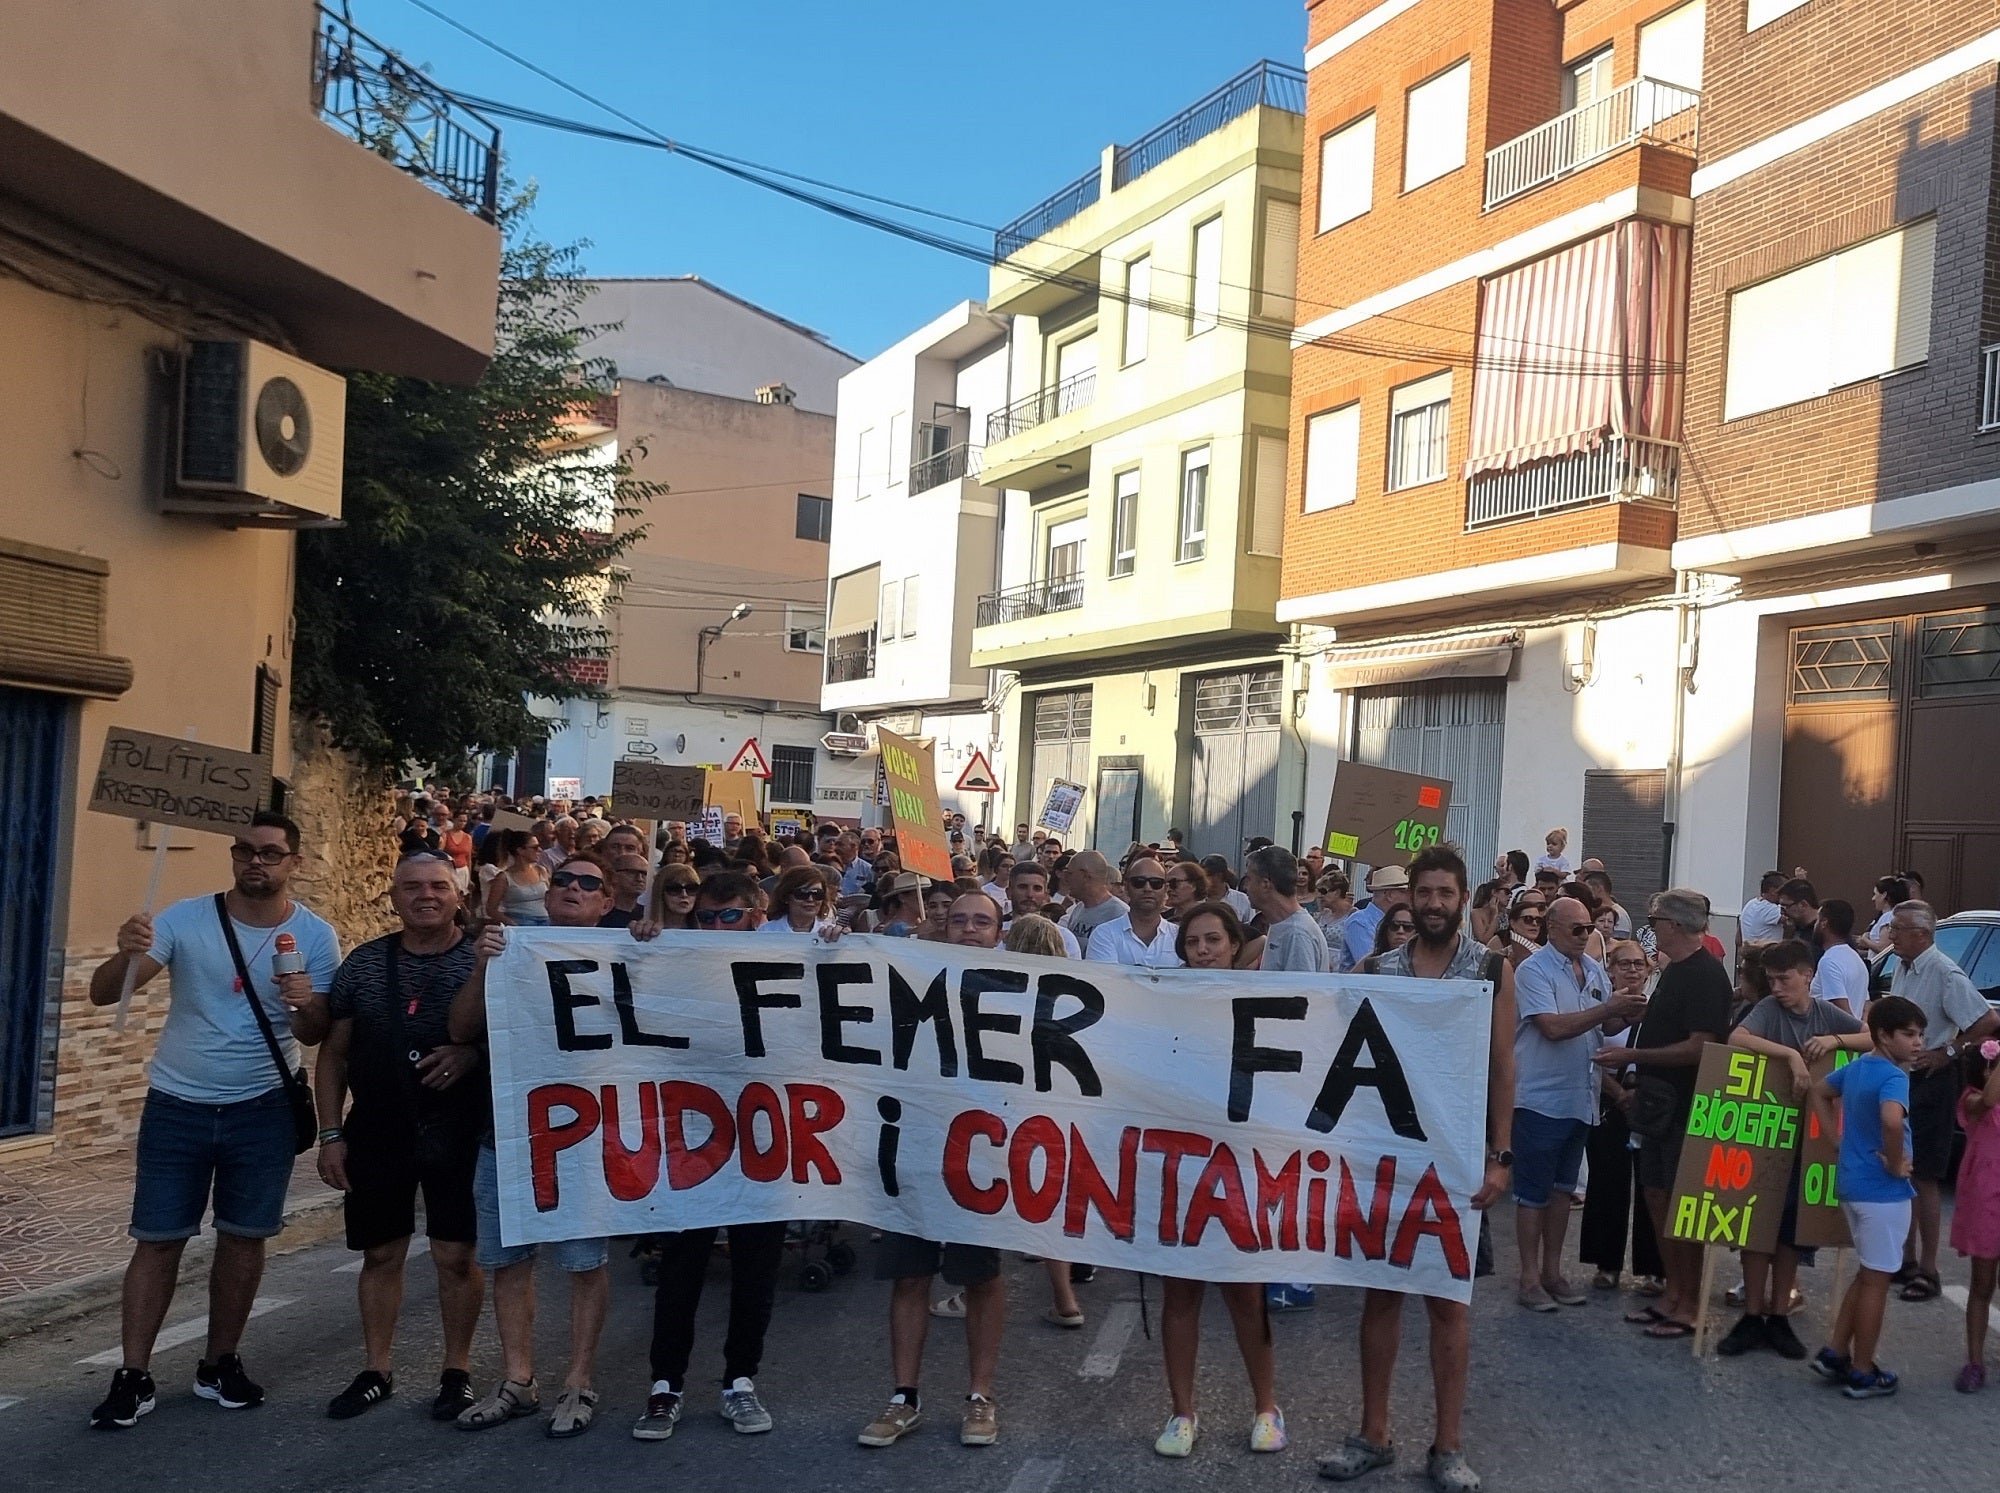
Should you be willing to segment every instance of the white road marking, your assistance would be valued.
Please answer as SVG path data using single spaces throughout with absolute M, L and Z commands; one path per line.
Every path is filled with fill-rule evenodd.
M 1117 1373 L 1121 1357 L 1140 1319 L 1140 1308 L 1136 1302 L 1122 1301 L 1112 1305 L 1079 1371 L 1081 1377 L 1092 1379 L 1110 1379 Z
M 1050 1493 L 1064 1466 L 1063 1459 L 1047 1458 L 1032 1458 L 1022 1464 L 1007 1486 L 1005 1493 Z
M 0 1413 L 23 1403 L 23 1398 L 18 1396 L 8 1396 L 0 1395 Z
M 426 1237 L 413 1238 L 406 1257 L 412 1259 L 429 1253 L 430 1240 Z M 355 1258 L 335 1267 L 332 1273 L 349 1274 L 359 1274 L 363 1265 L 363 1257 L 358 1254 Z
M 1942 1296 L 1961 1309 L 1966 1308 L 1968 1301 L 1968 1291 L 1964 1286 L 1954 1285 L 1945 1285 L 1942 1289 Z M 1989 1319 L 1989 1335 L 2000 1335 L 2000 1319 Z
M 187 1321 L 163 1331 L 155 1341 L 155 1352 L 167 1351 L 206 1336 L 208 1323 L 205 1316 Z M 123 1347 L 115 1347 L 76 1361 L 82 1366 L 119 1367 L 123 1361 Z M 249 1317 L 254 1318 L 291 1304 L 295 1298 L 275 1298 L 257 1297 L 253 1302 Z

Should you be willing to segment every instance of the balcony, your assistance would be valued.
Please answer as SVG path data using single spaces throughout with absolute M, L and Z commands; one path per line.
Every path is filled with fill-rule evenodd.
M 1676 501 L 1681 449 L 1676 443 L 1613 435 L 1594 450 L 1477 475 L 1468 481 L 1466 526 L 1469 531 L 1602 503 L 1646 502 L 1672 506 Z
M 987 627 L 1079 609 L 1084 603 L 1084 578 L 1080 575 L 1065 575 L 1030 583 L 980 597 L 977 605 L 976 626 Z
M 875 676 L 877 632 L 873 625 L 867 629 L 829 637 L 826 642 L 826 683 L 830 685 L 869 680 Z
M 314 107 L 325 122 L 486 221 L 496 222 L 500 155 L 498 128 L 395 54 L 356 29 L 349 20 L 321 6 L 312 69 Z
M 987 444 L 992 445 L 1090 405 L 1095 397 L 1097 375 L 1094 369 L 1076 375 L 1049 388 L 1027 396 L 991 414 L 988 421 Z
M 909 468 L 908 491 L 913 495 L 923 493 L 940 486 L 979 474 L 983 447 L 962 443 L 918 462 Z
M 1134 144 L 1114 149 L 1113 190 L 1121 189 L 1143 174 L 1256 107 L 1269 106 L 1302 116 L 1305 112 L 1306 74 L 1299 68 L 1267 60 L 1258 62 Z
M 1002 262 L 1028 244 L 1075 217 L 1100 197 L 1102 167 L 1093 169 L 1000 229 L 995 236 L 994 263 Z
M 2000 430 L 2000 344 L 1983 349 L 1983 371 L 1980 431 Z
M 1587 105 L 1572 110 L 1486 153 L 1484 206 L 1488 209 L 1534 190 L 1632 146 L 1645 143 L 1692 155 L 1697 150 L 1700 94 L 1692 89 L 1641 77 Z

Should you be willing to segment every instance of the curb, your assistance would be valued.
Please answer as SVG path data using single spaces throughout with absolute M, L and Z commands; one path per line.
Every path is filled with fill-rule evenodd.
M 0 1302 L 0 1343 L 63 1324 L 120 1302 L 125 1267 L 122 1263 L 68 1281 L 32 1290 Z M 281 1233 L 271 1241 L 271 1255 L 281 1256 L 305 1249 L 342 1233 L 341 1194 L 331 1193 L 325 1196 L 288 1203 Z M 215 1250 L 212 1233 L 190 1240 L 184 1252 L 177 1280 L 183 1286 L 205 1275 Z

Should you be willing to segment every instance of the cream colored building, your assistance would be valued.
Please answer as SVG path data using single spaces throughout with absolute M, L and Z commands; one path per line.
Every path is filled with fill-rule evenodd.
M 415 101 L 427 154 L 391 159 L 360 143 L 387 55 L 306 0 L 76 0 L 0 8 L 0 545 L 0 776 L 8 814 L 0 839 L 0 1145 L 105 1144 L 126 1137 L 144 1090 L 141 1066 L 165 1013 L 164 991 L 149 994 L 122 1036 L 83 997 L 87 977 L 146 893 L 150 838 L 137 822 L 84 809 L 107 727 L 134 728 L 264 753 L 281 784 L 288 772 L 295 527 L 338 516 L 343 380 L 328 369 L 365 368 L 451 381 L 475 380 L 491 355 L 500 239 L 490 217 L 498 141 L 490 126 L 441 100 Z M 274 501 L 252 493 L 273 483 L 247 475 L 240 493 L 183 489 L 171 460 L 198 447 L 182 438 L 180 386 L 196 348 L 247 346 L 245 391 L 277 367 L 303 392 L 312 423 L 303 466 L 321 486 Z M 160 891 L 164 902 L 228 884 L 223 838 L 179 830 Z M 246 473 L 259 460 L 244 435 Z
M 1302 794 L 1303 744 L 1292 727 L 1292 683 L 1274 616 L 1279 574 L 1302 148 L 1303 75 L 1277 63 L 1260 63 L 1133 145 L 1108 147 L 1098 168 L 1001 232 L 986 308 L 1012 319 L 1010 402 L 987 420 L 982 483 L 1004 491 L 998 585 L 979 601 L 970 661 L 1009 673 L 1000 729 L 1008 800 L 995 809 L 1001 824 L 1036 819 L 1053 779 L 1084 786 L 1083 812 L 1068 840 L 1114 852 L 1181 827 L 1194 850 L 1238 856 L 1250 835 L 1289 841 Z

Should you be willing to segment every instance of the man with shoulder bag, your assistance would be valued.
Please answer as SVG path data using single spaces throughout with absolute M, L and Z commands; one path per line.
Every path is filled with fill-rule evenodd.
M 156 1406 L 149 1358 L 173 1296 L 185 1242 L 199 1233 L 212 1196 L 215 1234 L 206 1349 L 195 1374 L 194 1393 L 229 1410 L 261 1405 L 265 1392 L 246 1374 L 238 1349 L 263 1271 L 265 1241 L 280 1232 L 294 1157 L 312 1145 L 315 1121 L 295 1042 L 317 1043 L 327 1031 L 327 993 L 340 958 L 334 929 L 286 894 L 298 861 L 298 828 L 281 814 L 259 811 L 229 847 L 235 882 L 228 892 L 175 902 L 156 918 L 137 913 L 119 929 L 116 953 L 92 974 L 89 997 L 96 1006 L 117 1004 L 129 969 L 138 990 L 164 969 L 171 977 L 170 1008 L 152 1059 L 138 1139 L 131 1234 L 137 1243 L 124 1279 L 121 1316 L 122 1364 L 89 1423 L 99 1429 L 129 1428 Z

